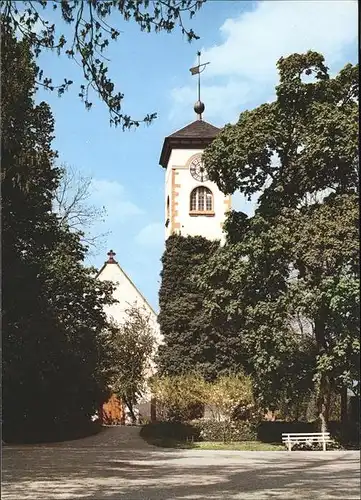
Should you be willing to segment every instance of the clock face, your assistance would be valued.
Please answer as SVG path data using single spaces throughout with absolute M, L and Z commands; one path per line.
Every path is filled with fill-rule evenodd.
M 196 157 L 191 163 L 190 168 L 190 172 L 193 178 L 197 180 L 197 181 L 204 182 L 208 180 L 209 178 L 207 173 L 202 162 L 201 157 Z

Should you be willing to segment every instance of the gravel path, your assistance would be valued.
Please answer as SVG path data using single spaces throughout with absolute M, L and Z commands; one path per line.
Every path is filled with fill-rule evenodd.
M 266 500 L 331 499 L 348 500 L 359 499 L 360 485 L 359 469 L 360 461 L 359 451 L 335 452 L 248 452 L 192 450 L 163 450 L 148 445 L 139 437 L 137 428 L 127 427 L 106 428 L 98 435 L 75 441 L 45 445 L 7 446 L 3 447 L 2 480 L 1 500 L 72 500 L 78 499 L 101 500 L 197 500 L 203 499 L 242 500 Z

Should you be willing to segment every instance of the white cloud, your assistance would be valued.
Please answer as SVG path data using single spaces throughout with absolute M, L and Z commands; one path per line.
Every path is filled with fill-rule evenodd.
M 206 104 L 206 113 L 208 118 L 216 125 L 223 126 L 225 122 L 231 122 L 237 120 L 239 115 L 239 108 L 238 103 L 241 101 L 246 101 L 250 98 L 252 88 L 248 83 L 231 80 L 224 85 L 207 85 L 202 88 L 202 99 Z M 195 97 L 194 87 L 186 86 L 184 87 L 174 88 L 172 91 L 172 97 L 174 105 L 170 113 L 170 119 L 173 120 L 179 117 L 179 109 L 187 109 L 187 116 L 194 105 Z
M 121 223 L 127 221 L 129 217 L 144 214 L 143 210 L 134 203 L 128 199 L 124 186 L 116 181 L 93 179 L 91 184 L 92 202 L 98 206 L 104 206 L 107 213 L 107 220 L 112 221 L 116 221 Z
M 308 50 L 314 50 L 322 52 L 330 64 L 337 63 L 342 57 L 345 46 L 357 40 L 357 2 L 345 0 L 337 1 L 333 0 L 307 1 L 269 2 L 260 2 L 255 10 L 243 14 L 235 19 L 227 19 L 220 29 L 225 39 L 224 43 L 204 50 L 204 58 L 212 62 L 208 71 L 208 77 L 218 75 L 237 75 L 255 80 L 268 80 L 273 81 L 277 77 L 276 62 L 281 56 L 286 56 L 294 52 L 304 52 Z
M 270 99 L 278 79 L 276 63 L 279 58 L 295 52 L 301 53 L 311 49 L 322 53 L 331 69 L 338 68 L 344 64 L 347 51 L 353 46 L 356 54 L 357 34 L 357 2 L 353 0 L 311 0 L 298 1 L 290 0 L 286 2 L 268 1 L 258 2 L 253 10 L 243 13 L 236 18 L 226 20 L 220 28 L 222 43 L 202 49 L 202 59 L 211 63 L 203 74 L 202 99 L 206 105 L 206 118 L 223 122 L 235 120 L 242 109 L 255 106 Z M 190 84 L 172 91 L 173 106 L 170 116 L 173 121 L 176 117 L 179 121 L 187 115 L 195 94 L 194 79 Z
M 148 248 L 161 249 L 164 242 L 165 231 L 164 224 L 160 223 L 150 223 L 141 229 L 135 239 L 137 243 L 143 246 Z

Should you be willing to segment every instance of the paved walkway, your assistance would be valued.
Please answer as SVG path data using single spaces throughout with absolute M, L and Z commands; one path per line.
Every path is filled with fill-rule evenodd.
M 32 446 L 7 446 L 3 447 L 2 480 L 1 500 L 73 500 L 77 499 L 100 500 L 216 500 L 279 500 L 321 500 L 359 500 L 360 483 L 359 472 L 360 459 L 358 451 L 338 452 L 243 452 L 187 450 L 163 450 L 145 444 L 138 434 L 138 429 L 134 427 L 106 428 L 98 435 L 71 442 Z

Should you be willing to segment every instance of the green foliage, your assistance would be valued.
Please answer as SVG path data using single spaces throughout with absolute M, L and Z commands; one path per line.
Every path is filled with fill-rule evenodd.
M 313 320 L 315 324 L 314 332 L 317 348 L 317 371 L 314 379 L 321 385 L 326 383 L 334 388 L 352 387 L 353 380 L 359 380 L 359 362 L 360 343 L 358 333 L 359 317 L 359 269 L 358 216 L 358 201 L 356 195 L 346 194 L 328 198 L 323 204 L 309 208 L 289 218 L 291 229 L 297 227 L 298 234 L 294 239 L 295 245 L 291 256 L 299 270 L 299 279 L 290 289 L 290 301 L 295 312 Z
M 153 377 L 150 384 L 153 396 L 157 399 L 157 418 L 173 421 L 185 421 L 192 420 L 199 412 L 203 413 L 203 407 L 206 402 L 207 394 L 207 385 L 203 377 L 196 374 L 186 374 L 188 375 L 173 376 Z
M 320 427 L 317 421 L 308 422 L 286 421 L 276 420 L 278 421 L 264 421 L 260 423 L 257 429 L 257 437 L 260 441 L 268 443 L 282 443 L 282 433 L 313 433 L 320 432 Z
M 216 421 L 220 421 L 224 420 L 230 422 L 236 410 L 241 415 L 254 407 L 253 389 L 250 377 L 242 374 L 222 376 L 212 383 L 208 383 L 206 389 L 206 403 L 210 406 L 213 416 Z
M 200 419 L 185 423 L 177 422 L 158 422 L 148 424 L 142 427 L 140 434 L 145 440 L 153 444 L 168 445 L 173 443 L 209 441 L 216 442 L 230 442 L 251 441 L 256 439 L 257 433 L 255 425 L 247 422 L 228 422 Z
M 239 442 L 233 442 L 229 443 L 217 442 L 207 442 L 191 443 L 190 447 L 194 449 L 211 450 L 221 450 L 244 451 L 280 451 L 284 449 L 284 447 L 280 445 L 274 444 L 267 444 L 256 441 L 243 441 Z
M 301 338 L 292 331 L 288 307 L 285 297 L 289 272 L 287 257 L 287 249 L 280 244 L 280 234 L 260 215 L 249 221 L 250 227 L 242 242 L 228 245 L 218 250 L 201 269 L 197 280 L 205 298 L 203 306 L 215 324 L 229 333 L 228 338 L 229 343 L 239 342 L 240 347 L 239 351 L 246 353 L 242 356 L 244 369 L 252 375 L 256 395 L 260 404 L 265 408 L 277 405 L 280 399 L 285 397 L 294 398 L 309 390 L 311 379 L 308 368 L 312 367 L 312 342 Z M 229 367 L 234 370 L 239 369 L 236 357 L 240 352 L 232 353 L 228 358 Z M 230 337 L 233 331 L 234 340 Z
M 252 423 L 243 421 L 227 421 L 213 420 L 201 419 L 203 420 L 192 421 L 191 424 L 199 431 L 199 437 L 198 439 L 202 441 L 225 442 L 253 441 L 257 439 L 257 432 L 256 425 Z
M 248 418 L 255 418 L 255 412 L 251 378 L 242 374 L 223 376 L 212 382 L 207 381 L 201 376 L 197 374 L 186 374 L 188 375 L 155 377 L 151 380 L 151 390 L 157 401 L 157 414 L 159 419 L 158 408 L 162 408 L 160 413 L 165 420 L 182 421 L 188 421 L 203 416 L 205 405 L 211 411 L 213 420 L 230 422 L 237 413 L 237 419 Z
M 322 442 L 303 442 L 297 443 L 296 441 L 296 443 L 292 445 L 292 451 L 322 451 L 323 447 Z M 326 448 L 328 451 L 338 450 L 342 450 L 343 448 L 341 444 L 338 441 L 332 440 L 331 441 L 327 443 Z
M 83 425 L 97 409 L 107 396 L 107 386 L 112 368 L 107 352 L 107 345 L 110 340 L 107 321 L 102 307 L 112 303 L 112 286 L 108 283 L 101 283 L 93 277 L 95 269 L 86 269 L 82 263 L 87 250 L 80 243 L 81 235 L 70 231 L 66 225 L 62 225 L 52 210 L 53 196 L 59 182 L 60 171 L 53 165 L 57 154 L 51 149 L 53 118 L 47 104 L 34 104 L 34 90 L 36 69 L 27 42 L 17 42 L 10 33 L 2 32 L 2 57 L 1 85 L 8 90 L 1 95 L 2 119 L 1 123 L 2 191 L 3 336 L 3 405 L 4 435 L 42 430 L 45 434 L 50 428 L 66 428 Z
M 165 422 L 160 422 L 150 423 L 143 426 L 140 432 L 141 437 L 147 441 L 178 441 L 199 440 L 199 432 L 198 428 L 189 423 L 173 422 Z
M 92 93 L 96 94 L 109 109 L 111 124 L 117 125 L 121 124 L 124 128 L 139 126 L 140 122 L 151 123 L 156 117 L 156 113 L 147 114 L 142 120 L 137 120 L 121 112 L 124 94 L 116 90 L 114 83 L 108 75 L 108 59 L 104 56 L 109 43 L 118 41 L 122 29 L 109 25 L 116 19 L 135 22 L 143 32 L 171 32 L 178 26 L 189 42 L 199 37 L 192 30 L 185 27 L 183 17 L 185 13 L 189 13 L 191 19 L 206 0 L 166 0 L 150 2 L 146 0 L 111 0 L 96 2 L 92 0 L 53 1 L 43 0 L 28 0 L 20 2 L 13 0 L 3 0 L 2 5 L 1 25 L 8 31 L 19 34 L 29 43 L 34 54 L 38 56 L 45 50 L 56 51 L 58 55 L 66 56 L 82 67 L 84 82 L 80 85 L 79 96 L 88 110 L 92 105 Z M 44 86 L 48 90 L 57 92 L 60 97 L 74 83 L 64 77 L 64 83 L 54 84 L 50 76 L 44 74 L 44 68 L 38 67 L 36 70 L 37 84 Z M 64 21 L 70 30 L 69 38 L 57 31 L 58 23 L 51 24 L 47 19 L 47 8 L 52 10 L 51 18 L 58 13 L 59 21 Z
M 177 235 L 173 235 L 168 238 L 165 251 L 162 258 L 163 268 L 161 274 L 162 280 L 159 295 L 159 303 L 160 311 L 158 317 L 161 333 L 164 338 L 164 344 L 159 347 L 158 364 L 160 373 L 168 375 L 178 375 L 196 371 L 208 378 L 215 378 L 223 363 L 223 347 L 219 344 L 217 331 L 210 325 L 208 315 L 202 310 L 203 298 L 194 281 L 194 276 L 199 268 L 219 246 L 219 242 L 212 242 L 202 237 L 185 237 Z
M 256 213 L 251 219 L 240 213 L 231 212 L 226 225 L 228 245 L 217 250 L 204 265 L 197 277 L 203 298 L 204 309 L 212 316 L 212 323 L 235 338 L 249 359 L 243 366 L 253 376 L 256 394 L 264 407 L 275 407 L 283 401 L 306 398 L 315 383 L 318 393 L 318 411 L 329 417 L 331 392 L 352 386 L 352 380 L 360 380 L 359 361 L 360 344 L 358 335 L 359 311 L 358 200 L 358 67 L 349 64 L 332 79 L 321 55 L 311 51 L 304 54 L 294 54 L 277 62 L 281 81 L 276 89 L 276 101 L 241 114 L 237 124 L 226 126 L 204 153 L 203 158 L 210 177 L 225 194 L 233 193 L 237 190 L 249 197 L 258 193 Z M 304 76 L 314 78 L 305 82 Z M 236 361 L 230 357 L 230 365 Z
M 247 196 L 261 192 L 259 209 L 269 215 L 285 206 L 292 207 L 298 206 L 299 202 L 323 190 L 332 188 L 340 192 L 357 189 L 358 179 L 357 163 L 358 151 L 357 145 L 358 129 L 358 67 L 348 64 L 335 78 L 331 79 L 322 55 L 310 51 L 305 54 L 294 54 L 277 62 L 281 81 L 276 89 L 277 100 L 241 114 L 237 125 L 227 125 L 203 154 L 205 165 L 211 177 L 226 194 L 239 190 Z M 308 84 L 302 80 L 305 75 L 312 75 L 314 80 Z
M 113 392 L 117 394 L 126 404 L 135 421 L 133 408 L 140 398 L 146 391 L 146 380 L 149 375 L 151 368 L 151 359 L 154 353 L 155 345 L 155 336 L 149 315 L 145 310 L 135 305 L 133 305 L 126 310 L 126 317 L 122 324 L 113 325 L 113 358 L 114 373 L 111 383 Z

